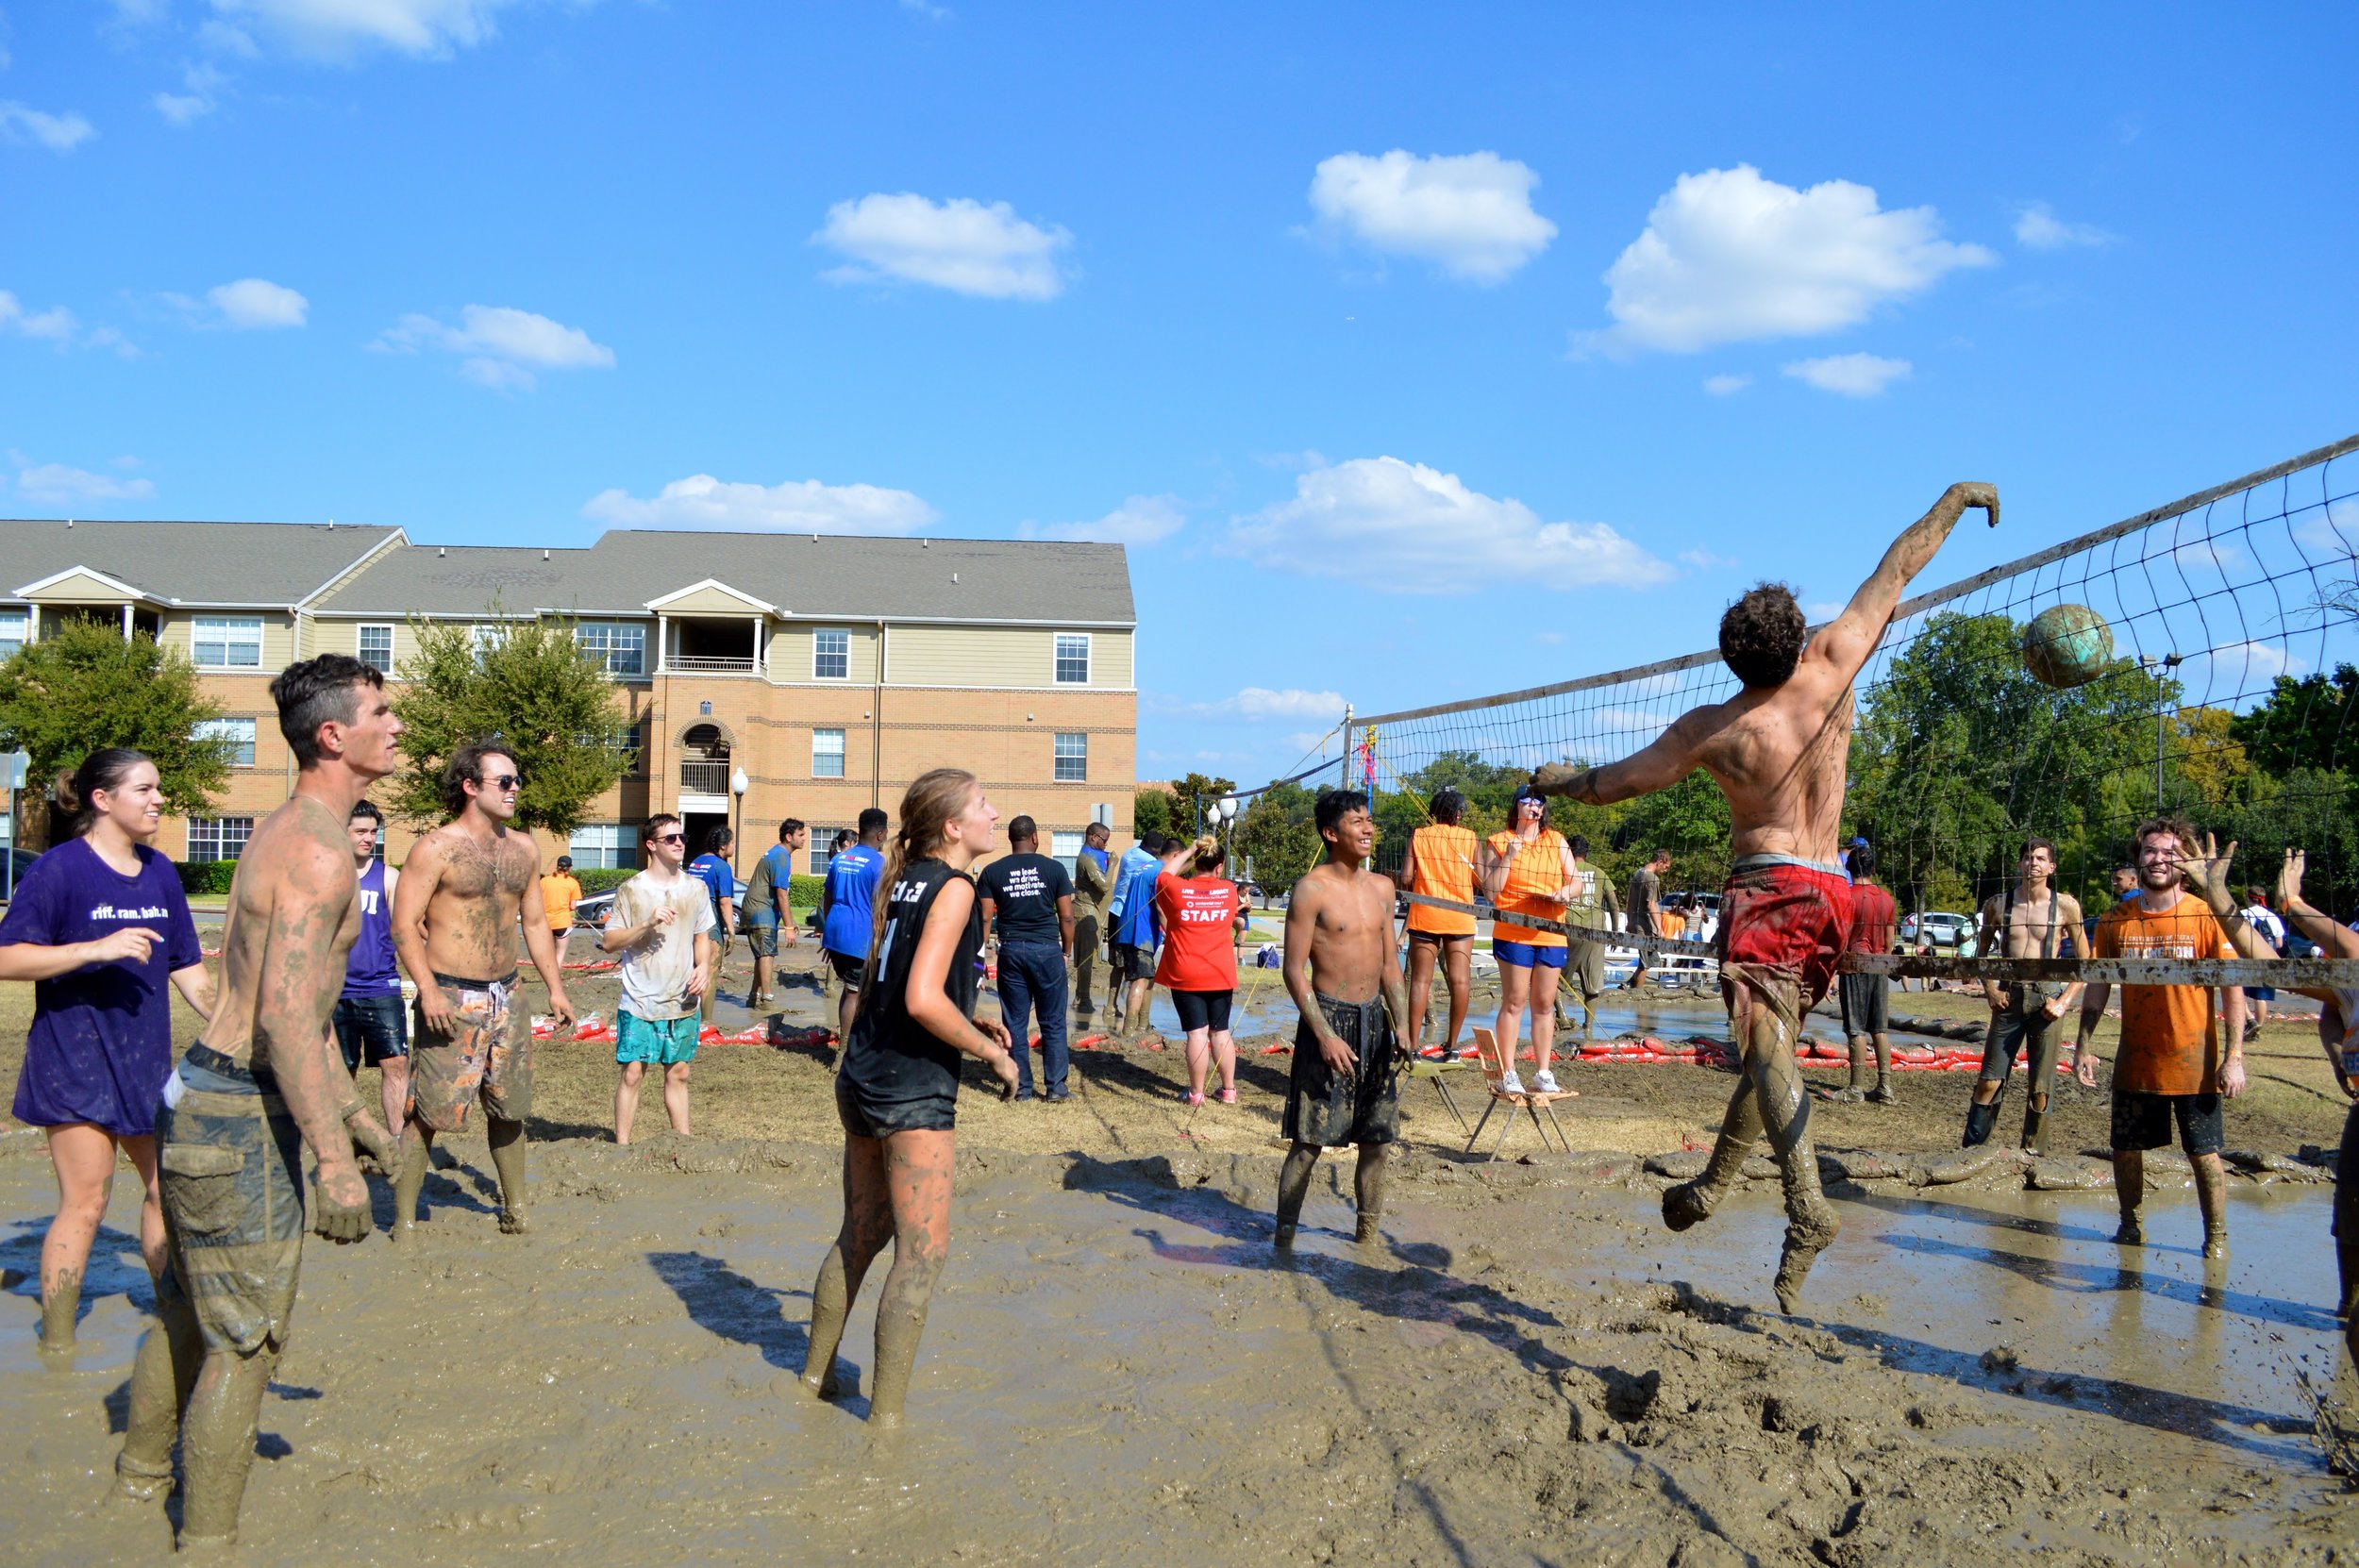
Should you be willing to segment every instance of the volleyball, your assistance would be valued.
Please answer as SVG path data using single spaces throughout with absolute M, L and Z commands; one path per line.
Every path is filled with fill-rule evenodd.
M 2055 689 L 2073 689 L 2097 677 L 2114 658 L 2114 643 L 2108 623 L 2093 609 L 2082 605 L 2065 603 L 2041 611 L 2024 629 L 2023 657 L 2028 671 L 2042 683 Z

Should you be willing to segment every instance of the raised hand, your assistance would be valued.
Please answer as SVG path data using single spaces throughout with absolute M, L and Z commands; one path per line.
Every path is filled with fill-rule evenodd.
M 2186 853 L 2176 859 L 2174 863 L 2183 876 L 2190 890 L 2205 900 L 2216 915 L 2226 915 L 2234 907 L 2229 874 L 2237 844 L 2232 841 L 2224 852 L 2217 850 L 2214 835 L 2206 832 L 2200 853 Z
M 2280 909 L 2289 911 L 2301 901 L 2301 885 L 2306 867 L 2306 855 L 2302 849 L 2288 847 L 2281 869 L 2277 888 Z
M 1949 487 L 1949 493 L 1958 499 L 1962 509 L 1978 507 L 1986 510 L 1989 526 L 1996 527 L 1999 521 L 1999 499 L 1995 486 L 1984 482 L 1959 482 Z

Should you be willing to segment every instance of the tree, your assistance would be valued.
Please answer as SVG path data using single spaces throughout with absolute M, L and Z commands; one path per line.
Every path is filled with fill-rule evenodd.
M 2283 776 L 2297 768 L 2332 769 L 2345 765 L 2359 755 L 2359 732 L 2352 729 L 2352 720 L 2359 717 L 2359 668 L 2344 662 L 2330 675 L 2319 673 L 2299 678 L 2280 674 L 2268 697 L 2231 721 L 2228 731 L 2259 768 Z
M 1314 826 L 1315 793 L 1297 783 L 1276 784 L 1254 799 L 1238 820 L 1230 849 L 1236 859 L 1251 859 L 1254 880 L 1269 893 L 1286 893 L 1323 854 L 1323 843 Z M 1233 869 L 1242 876 L 1241 863 Z
M 1176 796 L 1163 786 L 1143 787 L 1133 796 L 1133 835 L 1142 841 L 1152 832 L 1168 836 L 1179 829 L 1180 806 Z
M 516 820 L 519 825 L 565 835 L 581 822 L 588 805 L 629 773 L 636 740 L 617 692 L 597 656 L 579 647 L 571 621 L 554 619 L 510 625 L 478 642 L 473 626 L 413 621 L 419 651 L 400 666 L 393 708 L 406 727 L 398 746 L 410 765 L 394 782 L 392 810 L 415 825 L 441 821 L 445 814 L 439 795 L 443 764 L 457 749 L 474 741 L 497 742 L 512 754 L 526 781 Z
M 185 814 L 203 815 L 232 760 L 233 742 L 220 737 L 197 738 L 196 726 L 223 717 L 221 709 L 202 692 L 196 669 L 180 651 L 164 649 L 143 632 L 125 642 L 117 625 L 75 620 L 0 664 L 0 737 L 29 755 L 28 782 L 37 792 L 59 772 L 74 768 L 91 752 L 109 746 L 133 747 L 155 759 L 170 809 Z
M 1234 792 L 1236 785 L 1227 777 L 1213 777 L 1192 771 L 1170 782 L 1169 790 L 1176 803 L 1172 809 L 1171 825 L 1164 831 L 1193 837 L 1198 821 L 1209 816 L 1217 798 Z

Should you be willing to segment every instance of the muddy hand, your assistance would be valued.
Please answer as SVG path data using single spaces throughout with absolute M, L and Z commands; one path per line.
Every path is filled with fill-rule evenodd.
M 1551 763 L 1541 766 L 1532 773 L 1531 780 L 1532 787 L 1547 794 L 1558 794 L 1587 770 L 1565 763 Z
M 314 1187 L 313 1228 L 324 1238 L 343 1245 L 361 1240 L 373 1230 L 373 1214 L 366 1186 L 354 1164 L 345 1162 L 321 1169 Z
M 1356 1074 L 1357 1062 L 1356 1053 L 1337 1036 L 1330 1034 L 1320 1038 L 1318 1048 L 1323 1061 L 1330 1071 L 1344 1075 Z
M 2227 914 L 2233 903 L 2229 874 L 2237 844 L 2232 841 L 2224 853 L 2217 850 L 2214 835 L 2206 832 L 2200 851 L 2177 858 L 2175 863 L 2192 891 L 2204 899 L 2216 914 Z
M 417 997 L 417 1009 L 420 1022 L 424 1027 L 434 1034 L 447 1036 L 452 1033 L 454 1026 L 454 1009 L 444 990 L 438 983 L 420 987 Z
M 1980 507 L 1986 510 L 1988 525 L 1995 527 L 1999 525 L 2000 504 L 1996 486 L 1983 482 L 1960 482 L 1950 486 L 1950 493 L 1960 499 L 1962 509 Z
M 357 1110 L 347 1120 L 345 1126 L 355 1146 L 372 1157 L 388 1175 L 397 1172 L 399 1141 L 364 1110 Z
M 2302 849 L 2288 847 L 2278 881 L 2279 909 L 2287 910 L 2301 901 L 2301 885 L 2306 869 L 2306 854 Z
M 552 988 L 549 993 L 548 1002 L 552 1015 L 560 1028 L 571 1027 L 577 1021 L 577 1009 L 561 988 Z

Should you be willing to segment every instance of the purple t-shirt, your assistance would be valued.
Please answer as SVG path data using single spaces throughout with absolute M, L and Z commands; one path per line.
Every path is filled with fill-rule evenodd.
M 386 866 L 379 860 L 372 860 L 367 870 L 359 876 L 356 898 L 360 913 L 360 930 L 348 958 L 347 972 L 341 994 L 343 999 L 360 1000 L 401 994 L 402 987 L 392 936 Z
M 0 943 L 59 946 L 97 940 L 128 926 L 146 926 L 159 936 L 146 962 L 95 963 L 35 983 L 35 1011 L 13 1106 L 15 1119 L 33 1126 L 90 1122 L 117 1136 L 152 1136 L 162 1087 L 172 1068 L 170 974 L 201 962 L 198 938 L 173 862 L 152 849 L 138 845 L 139 873 L 127 877 L 106 863 L 84 839 L 76 838 L 43 854 L 28 869 L 0 924 Z

